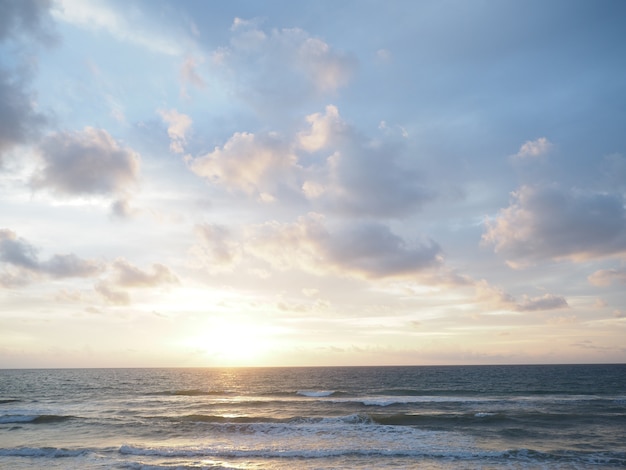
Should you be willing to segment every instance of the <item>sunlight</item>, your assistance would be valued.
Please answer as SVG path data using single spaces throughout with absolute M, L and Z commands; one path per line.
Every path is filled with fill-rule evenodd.
M 219 365 L 258 365 L 262 363 L 265 355 L 269 350 L 271 345 L 271 331 L 266 327 L 252 323 L 247 319 L 238 318 L 231 320 L 221 319 L 213 321 L 206 325 L 203 332 L 187 341 L 186 345 L 203 352 Z

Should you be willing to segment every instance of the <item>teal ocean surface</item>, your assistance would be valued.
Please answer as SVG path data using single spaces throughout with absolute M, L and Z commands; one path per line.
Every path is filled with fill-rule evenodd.
M 626 467 L 626 365 L 547 365 L 533 366 L 365 367 L 210 369 L 102 369 L 0 370 L 0 468 L 5 469 L 352 469 L 609 469 Z

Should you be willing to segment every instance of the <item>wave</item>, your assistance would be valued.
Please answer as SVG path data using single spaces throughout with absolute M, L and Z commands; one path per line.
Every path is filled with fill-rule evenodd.
M 240 432 L 244 426 L 249 432 L 281 433 L 309 426 L 351 426 L 368 425 L 421 428 L 435 430 L 449 430 L 461 427 L 496 427 L 501 430 L 510 429 L 524 429 L 531 434 L 535 434 L 541 429 L 557 426 L 574 426 L 583 425 L 588 422 L 589 417 L 585 415 L 560 413 L 525 413 L 482 411 L 471 412 L 405 413 L 386 414 L 380 413 L 360 413 L 332 416 L 297 416 L 275 417 L 264 415 L 236 415 L 238 416 L 203 414 L 191 414 L 180 416 L 152 416 L 151 419 L 183 424 L 188 423 L 202 423 L 206 425 L 215 425 L 217 430 Z M 623 415 L 604 418 L 607 425 L 618 425 L 623 419 Z
M 184 389 L 182 390 L 166 390 L 147 393 L 147 395 L 166 396 L 216 396 L 231 395 L 225 391 L 190 389 Z
M 92 451 L 88 449 L 71 449 L 51 447 L 17 447 L 15 448 L 0 448 L 0 456 L 5 457 L 27 457 L 48 458 L 71 457 L 76 457 L 84 455 Z
M 208 466 L 204 461 L 201 467 L 195 464 L 191 465 L 182 465 L 178 464 L 166 465 L 160 465 L 148 464 L 137 462 L 134 462 L 125 464 L 123 468 L 127 468 L 130 470 L 198 470 L 200 467 L 203 470 L 238 470 L 242 467 L 232 467 L 226 464 L 212 463 Z
M 47 415 L 6 415 L 0 416 L 0 424 L 19 423 L 44 424 L 60 422 L 68 420 L 73 418 L 72 416 L 56 415 Z
M 300 390 L 295 393 L 298 395 L 314 398 L 323 397 L 329 397 L 337 394 L 339 392 L 332 390 L 317 390 L 319 391 L 311 390 Z
M 174 418 L 175 421 L 190 422 L 221 423 L 240 423 L 244 424 L 257 423 L 274 423 L 285 422 L 287 421 L 279 418 L 248 416 L 226 416 L 214 415 L 192 414 Z
M 517 462 L 526 465 L 556 463 L 561 464 L 608 465 L 618 467 L 626 465 L 626 452 L 621 451 L 607 452 L 585 451 L 563 451 L 543 452 L 524 448 L 499 451 L 459 448 L 434 448 L 424 447 L 420 448 L 410 447 L 394 449 L 365 447 L 361 448 L 347 447 L 319 449 L 302 448 L 294 449 L 270 446 L 257 448 L 233 448 L 220 446 L 192 447 L 143 447 L 135 445 L 122 445 L 117 452 L 123 455 L 141 457 L 182 458 L 261 458 L 284 459 L 319 459 L 352 456 L 359 456 L 372 458 L 407 457 L 417 459 L 442 459 L 448 462 L 452 461 L 484 463 L 488 462 L 496 466 L 504 461 L 508 465 Z
M 17 399 L 0 399 L 0 404 L 6 404 L 11 403 L 20 402 L 23 400 Z
M 356 414 L 331 417 L 296 416 L 281 418 L 276 418 L 265 416 L 233 416 L 192 414 L 183 416 L 171 418 L 174 422 L 194 422 L 216 424 L 267 424 L 302 425 L 311 425 L 322 424 L 326 425 L 347 424 L 373 424 L 374 422 L 370 416 L 365 414 Z
M 408 414 L 376 415 L 378 414 L 371 415 L 372 421 L 380 425 L 393 426 L 437 426 L 444 425 L 447 427 L 451 425 L 490 424 L 503 423 L 511 419 L 503 413 L 497 413 L 479 412 L 477 413 L 443 414 Z

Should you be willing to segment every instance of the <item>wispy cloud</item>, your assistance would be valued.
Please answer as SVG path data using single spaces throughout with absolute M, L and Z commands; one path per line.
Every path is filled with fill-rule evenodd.
M 145 27 L 145 23 L 138 27 L 132 12 L 126 9 L 123 13 L 115 9 L 107 2 L 100 0 L 85 2 L 78 0 L 58 0 L 55 7 L 52 11 L 53 16 L 61 21 L 90 30 L 104 30 L 120 41 L 129 43 L 157 53 L 176 56 L 184 54 L 179 42 L 164 35 L 162 31 L 156 31 Z M 134 16 L 139 16 L 137 11 Z

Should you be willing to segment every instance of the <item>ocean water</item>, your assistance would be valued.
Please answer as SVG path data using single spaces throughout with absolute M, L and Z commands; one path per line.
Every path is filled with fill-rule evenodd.
M 0 370 L 0 469 L 9 469 L 315 469 L 610 469 L 626 467 L 626 364 L 538 366 L 360 367 L 313 368 L 188 369 L 102 369 Z

